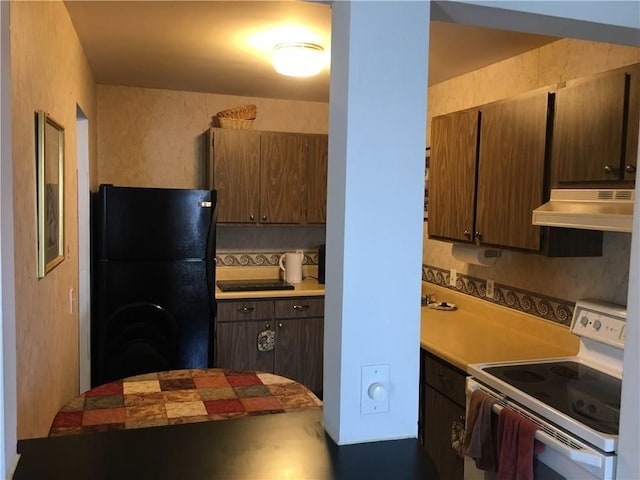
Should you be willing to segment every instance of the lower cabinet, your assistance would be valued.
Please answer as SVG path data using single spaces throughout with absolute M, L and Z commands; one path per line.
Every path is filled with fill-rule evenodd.
M 219 301 L 215 332 L 215 367 L 269 372 L 290 378 L 304 385 L 315 393 L 321 395 L 323 386 L 323 361 L 324 299 L 320 297 L 293 297 L 280 299 Z
M 462 480 L 464 476 L 464 459 L 452 446 L 452 433 L 455 425 L 465 425 L 465 373 L 427 352 L 422 349 L 421 354 L 421 396 L 419 417 L 420 421 L 420 436 L 424 447 L 435 464 L 439 474 L 439 478 L 450 480 Z

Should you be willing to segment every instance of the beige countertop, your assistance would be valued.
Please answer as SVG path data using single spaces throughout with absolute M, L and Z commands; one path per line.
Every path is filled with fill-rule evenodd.
M 570 356 L 577 354 L 579 343 L 578 337 L 570 333 L 569 328 L 564 326 L 479 299 L 442 287 L 423 282 L 423 292 L 436 293 L 438 303 L 443 301 L 457 305 L 457 310 L 445 311 L 422 307 L 421 324 L 421 347 L 464 371 L 468 364 L 501 361 L 510 361 Z
M 579 343 L 578 337 L 572 334 L 567 327 L 457 292 L 446 288 L 423 282 L 423 292 L 436 293 L 438 302 L 445 301 L 458 307 L 453 311 L 445 311 L 422 307 L 421 318 L 421 347 L 466 372 L 467 365 L 473 363 L 522 360 L 569 356 L 577 354 Z M 317 283 L 317 266 L 303 266 L 303 282 L 294 285 L 295 290 L 256 291 L 252 292 L 223 292 L 216 287 L 216 300 L 230 300 L 295 297 L 300 296 L 324 296 L 325 286 Z M 216 280 L 245 279 L 278 279 L 280 274 L 279 267 L 217 267 Z
M 303 282 L 294 285 L 294 290 L 276 290 L 241 292 L 222 292 L 217 286 L 215 290 L 215 296 L 217 300 L 234 300 L 249 299 L 272 298 L 281 298 L 307 296 L 324 296 L 325 290 L 323 285 L 318 283 L 317 278 L 317 266 L 303 266 Z M 266 267 L 220 267 L 216 268 L 216 280 L 257 279 L 278 279 L 280 274 L 279 267 L 268 266 Z

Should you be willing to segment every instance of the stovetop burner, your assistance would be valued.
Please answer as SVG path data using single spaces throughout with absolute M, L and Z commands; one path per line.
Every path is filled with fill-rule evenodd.
M 621 388 L 621 380 L 578 362 L 567 361 L 537 363 L 514 365 L 506 365 L 484 368 L 486 372 L 492 375 L 578 421 L 587 425 L 597 431 L 609 434 L 618 434 Z
M 600 301 L 586 299 L 577 301 L 574 309 L 570 331 L 581 339 L 577 355 L 560 358 L 530 359 L 484 364 L 470 364 L 467 369 L 471 383 L 476 381 L 494 392 L 496 398 L 501 399 L 505 404 L 523 408 L 548 426 L 557 427 L 605 452 L 615 452 L 617 448 L 620 412 L 621 384 L 627 313 L 626 307 Z
M 505 372 L 505 376 L 510 379 L 518 382 L 531 383 L 540 382 L 545 380 L 545 377 L 537 373 L 525 369 L 513 368 L 515 369 Z

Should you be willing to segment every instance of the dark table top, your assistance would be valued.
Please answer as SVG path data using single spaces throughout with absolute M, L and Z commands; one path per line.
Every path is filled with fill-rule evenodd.
M 18 452 L 21 456 L 14 476 L 14 480 L 77 480 L 127 479 L 180 480 L 269 480 L 273 479 L 314 480 L 356 480 L 360 479 L 427 480 L 438 478 L 434 465 L 416 439 L 397 440 L 341 446 L 337 446 L 325 432 L 321 424 L 322 413 L 318 408 L 298 412 L 240 418 L 217 422 L 194 423 L 56 437 L 22 440 L 18 442 Z

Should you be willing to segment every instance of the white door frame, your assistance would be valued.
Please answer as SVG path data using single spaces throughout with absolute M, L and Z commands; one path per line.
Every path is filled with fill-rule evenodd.
M 90 187 L 89 164 L 89 120 L 79 106 L 77 106 L 76 130 L 77 172 L 78 239 L 78 327 L 79 343 L 78 347 L 79 377 L 79 391 L 83 392 L 91 388 L 91 353 L 90 308 L 91 303 L 90 274 Z

